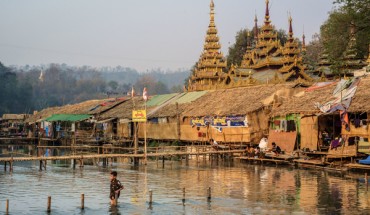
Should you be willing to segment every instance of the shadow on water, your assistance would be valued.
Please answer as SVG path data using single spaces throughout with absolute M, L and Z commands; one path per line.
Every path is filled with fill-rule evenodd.
M 120 209 L 120 205 L 114 206 L 110 205 L 109 208 L 108 213 L 112 215 L 119 215 L 121 214 Z

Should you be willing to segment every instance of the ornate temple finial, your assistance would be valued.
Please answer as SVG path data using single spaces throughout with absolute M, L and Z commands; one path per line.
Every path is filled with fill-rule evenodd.
M 254 29 L 254 37 L 255 41 L 257 41 L 258 35 L 258 26 L 257 21 L 258 23 L 257 15 L 255 15 L 255 19 L 254 20 L 255 24 Z
M 266 0 L 266 4 L 265 17 L 265 23 L 267 26 L 270 22 L 269 17 L 270 19 L 269 12 L 269 0 Z
M 292 39 L 293 37 L 293 31 L 292 22 L 292 18 L 289 12 L 289 19 L 288 17 L 289 25 L 289 34 L 288 32 L 289 39 Z
M 210 7 L 210 19 L 212 23 L 214 20 L 214 13 L 215 15 L 214 10 L 214 4 L 213 0 L 211 0 Z
M 305 37 L 304 31 L 303 30 L 302 41 L 302 51 L 305 52 L 306 50 Z

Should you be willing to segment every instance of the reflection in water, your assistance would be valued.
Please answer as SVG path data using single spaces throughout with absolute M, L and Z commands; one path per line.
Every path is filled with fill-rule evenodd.
M 225 162 L 211 163 L 200 158 L 200 164 L 191 159 L 188 166 L 185 162 L 167 162 L 164 168 L 155 162 L 151 162 L 146 166 L 133 167 L 127 162 L 107 167 L 85 165 L 85 167 L 75 169 L 55 166 L 48 164 L 47 171 L 39 172 L 37 163 L 22 166 L 16 165 L 12 174 L 0 170 L 0 214 L 5 211 L 4 201 L 9 198 L 11 214 L 42 214 L 46 212 L 47 196 L 52 196 L 52 214 L 289 214 L 293 213 L 302 214 L 370 213 L 369 193 L 364 184 L 354 179 L 348 179 L 339 174 L 316 170 L 298 169 L 290 166 L 286 167 L 265 166 L 235 162 Z M 118 179 L 124 184 L 125 188 L 122 192 L 117 207 L 111 207 L 109 203 L 109 175 L 111 170 L 118 170 Z M 79 209 L 81 192 L 85 194 L 85 210 Z M 153 204 L 149 205 L 149 190 L 153 190 Z M 207 190 L 211 186 L 211 200 L 207 199 Z M 186 188 L 186 199 L 183 203 L 183 188 Z

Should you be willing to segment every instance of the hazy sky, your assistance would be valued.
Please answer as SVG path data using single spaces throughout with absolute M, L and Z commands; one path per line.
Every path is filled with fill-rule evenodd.
M 203 48 L 204 39 L 209 22 L 209 8 L 210 0 L 64 0 L 0 0 L 0 62 L 6 65 L 34 65 L 54 63 L 65 63 L 69 65 L 111 66 L 133 67 L 139 71 L 144 71 L 158 68 L 175 70 L 180 69 L 189 69 L 198 59 Z M 270 0 L 270 16 L 273 24 L 278 29 L 282 28 L 288 30 L 288 12 L 292 14 L 295 37 L 302 37 L 303 27 L 308 41 L 315 32 L 319 32 L 320 25 L 327 19 L 328 13 L 333 7 L 332 0 Z M 261 25 L 264 18 L 265 0 L 215 0 L 215 20 L 223 51 L 226 56 L 229 45 L 234 44 L 236 32 L 247 27 L 252 29 L 254 16 L 256 13 Z

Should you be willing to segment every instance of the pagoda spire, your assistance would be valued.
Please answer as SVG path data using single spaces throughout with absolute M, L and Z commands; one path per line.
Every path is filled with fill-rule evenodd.
M 285 75 L 284 76 L 284 77 L 286 81 L 299 80 L 312 81 L 312 77 L 311 79 L 305 72 L 306 68 L 304 64 L 303 63 L 303 59 L 301 55 L 300 57 L 300 51 L 298 42 L 294 39 L 293 35 L 292 18 L 290 14 L 288 20 L 289 24 L 288 39 L 283 48 L 284 59 L 284 65 L 278 70 Z
M 250 37 L 250 33 L 247 29 L 247 48 L 251 47 L 251 41 Z
M 302 42 L 302 52 L 306 52 L 306 47 L 305 38 L 305 34 L 303 29 Z
M 291 15 L 290 15 L 288 20 L 289 22 L 289 27 L 288 40 L 292 41 L 293 39 L 294 41 L 293 34 L 292 19 Z
M 265 25 L 269 25 L 271 21 L 270 22 L 269 7 L 269 0 L 264 1 L 266 2 L 265 18 Z
M 211 0 L 210 5 L 210 22 L 206 34 L 202 52 L 200 57 L 193 71 L 193 74 L 190 78 L 189 87 L 189 91 L 204 90 L 209 89 L 213 89 L 217 88 L 217 85 L 225 79 L 226 75 L 224 71 L 226 67 L 226 61 L 221 50 L 221 45 L 219 42 L 218 32 L 216 27 L 214 18 L 215 14 L 214 10 L 215 6 L 213 0 Z
M 258 23 L 257 25 L 258 22 L 257 15 L 255 15 L 255 19 L 254 20 L 255 24 L 254 29 L 254 39 L 256 43 L 258 39 Z
M 214 4 L 213 0 L 211 0 L 210 7 L 210 27 L 213 23 L 213 26 L 215 26 L 214 19 L 214 13 L 215 15 L 214 8 Z
M 343 54 L 342 61 L 341 70 L 343 74 L 353 74 L 353 71 L 361 68 L 367 64 L 363 61 L 362 57 L 359 57 L 358 54 L 356 47 L 356 27 L 354 22 L 352 21 L 350 24 L 350 38 L 346 49 Z

